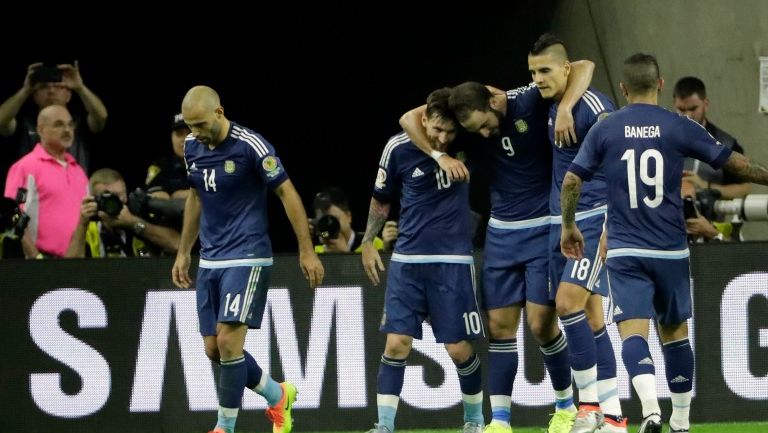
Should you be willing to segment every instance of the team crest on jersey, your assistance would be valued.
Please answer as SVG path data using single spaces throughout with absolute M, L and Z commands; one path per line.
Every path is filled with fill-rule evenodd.
M 612 112 L 601 112 L 597 117 L 597 122 L 599 122 L 603 120 L 608 117 L 611 113 Z
M 231 174 L 235 172 L 235 165 L 234 161 L 228 160 L 226 160 L 224 164 L 224 169 L 226 173 Z
M 377 174 L 376 180 L 375 182 L 375 186 L 377 189 L 381 189 L 385 188 L 386 184 L 387 173 L 386 172 L 383 168 L 379 168 Z
M 516 119 L 514 123 L 516 129 L 518 133 L 524 133 L 528 131 L 528 124 L 522 119 Z
M 266 157 L 262 160 L 262 167 L 266 172 L 267 177 L 272 178 L 278 175 L 282 171 L 278 165 L 277 161 L 275 157 L 270 155 Z

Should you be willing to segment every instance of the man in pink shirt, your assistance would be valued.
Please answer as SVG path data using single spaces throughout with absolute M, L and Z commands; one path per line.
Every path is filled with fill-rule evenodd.
M 51 105 L 40 111 L 37 121 L 37 131 L 40 137 L 40 141 L 33 150 L 11 166 L 7 176 L 4 196 L 14 199 L 19 188 L 27 188 L 27 198 L 23 209 L 30 217 L 30 222 L 22 239 L 22 247 L 27 258 L 41 258 L 46 256 L 63 257 L 78 222 L 80 206 L 83 199 L 88 193 L 88 179 L 83 169 L 67 151 L 72 146 L 75 132 L 73 120 L 67 109 L 60 105 Z

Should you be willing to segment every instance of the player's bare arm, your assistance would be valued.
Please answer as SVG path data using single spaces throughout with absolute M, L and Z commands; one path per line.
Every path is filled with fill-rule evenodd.
M 374 285 L 378 285 L 380 281 L 377 269 L 383 272 L 385 269 L 379 253 L 373 245 L 373 241 L 386 222 L 390 211 L 390 204 L 381 202 L 373 198 L 371 200 L 365 234 L 362 241 L 362 259 L 364 268 L 368 276 Z
M 311 240 L 308 223 L 308 218 L 300 198 L 295 188 L 290 180 L 286 180 L 273 190 L 282 202 L 289 220 L 296 236 L 299 248 L 299 256 L 300 266 L 305 277 L 308 280 L 310 287 L 314 288 L 321 284 L 324 276 L 324 270 L 323 266 L 314 250 Z
M 399 121 L 400 125 L 414 144 L 425 153 L 436 159 L 438 166 L 448 174 L 450 180 L 455 181 L 469 181 L 469 171 L 464 163 L 442 152 L 435 151 L 432 146 L 421 123 L 421 118 L 426 113 L 426 104 L 409 111 L 402 115 Z
M 768 167 L 759 162 L 750 160 L 749 158 L 737 152 L 732 152 L 729 158 L 723 166 L 723 169 L 739 177 L 744 180 L 764 185 L 768 185 Z
M 583 237 L 575 223 L 575 214 L 582 183 L 582 179 L 572 172 L 568 172 L 563 181 L 561 196 L 562 219 L 561 248 L 562 252 L 566 257 L 574 259 L 581 259 L 583 254 L 584 242 Z
M 175 262 L 172 271 L 172 278 L 175 285 L 181 288 L 190 288 L 192 281 L 188 273 L 191 262 L 191 249 L 195 242 L 198 236 L 201 211 L 201 203 L 196 189 L 190 188 L 185 204 L 182 230 Z
M 568 77 L 566 90 L 558 106 L 558 112 L 555 121 L 554 138 L 556 143 L 564 143 L 569 146 L 577 143 L 577 140 L 572 112 L 574 106 L 587 90 L 591 82 L 595 66 L 594 62 L 587 60 L 579 60 L 571 63 L 571 71 Z

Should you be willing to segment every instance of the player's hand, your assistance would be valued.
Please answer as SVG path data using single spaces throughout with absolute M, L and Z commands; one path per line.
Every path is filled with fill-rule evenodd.
M 448 177 L 451 181 L 469 181 L 469 171 L 464 163 L 446 154 L 439 157 L 437 161 L 440 168 L 447 173 Z
M 180 288 L 188 288 L 191 286 L 192 282 L 188 272 L 190 267 L 191 257 L 189 254 L 177 254 L 175 262 L 172 271 L 172 280 L 175 285 Z
M 555 120 L 554 135 L 555 144 L 559 147 L 575 145 L 577 142 L 574 119 L 571 111 L 564 109 L 558 109 L 557 115 Z
M 372 242 L 367 242 L 362 244 L 362 262 L 366 273 L 373 284 L 378 285 L 380 281 L 377 269 L 383 273 L 385 269 L 379 253 L 374 246 Z
M 603 263 L 606 263 L 607 257 L 607 233 L 604 231 L 601 236 L 599 244 L 599 256 Z
M 579 260 L 583 257 L 584 243 L 584 239 L 576 224 L 570 227 L 563 225 L 561 233 L 561 240 L 560 244 L 563 255 L 570 259 Z
M 300 266 L 305 277 L 308 281 L 311 288 L 315 288 L 322 283 L 324 276 L 324 268 L 316 253 L 312 250 L 311 252 L 301 253 L 299 258 L 300 262 Z

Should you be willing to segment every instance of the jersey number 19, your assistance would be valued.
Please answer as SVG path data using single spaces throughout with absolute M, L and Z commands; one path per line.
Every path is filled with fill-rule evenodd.
M 663 156 L 657 149 L 646 149 L 640 156 L 640 161 L 639 168 L 641 181 L 646 185 L 654 187 L 655 194 L 652 199 L 647 196 L 642 199 L 645 205 L 651 208 L 655 208 L 659 206 L 663 199 L 664 184 L 663 183 Z M 635 149 L 627 149 L 621 159 L 627 162 L 627 173 L 628 189 L 630 201 L 630 208 L 638 208 L 638 190 L 636 180 Z M 653 177 L 649 173 L 649 159 L 653 159 L 655 169 Z

